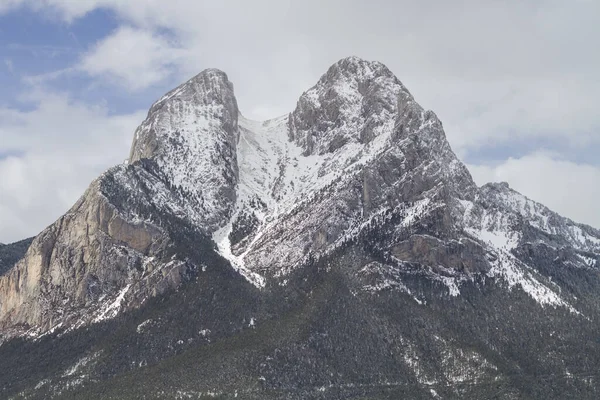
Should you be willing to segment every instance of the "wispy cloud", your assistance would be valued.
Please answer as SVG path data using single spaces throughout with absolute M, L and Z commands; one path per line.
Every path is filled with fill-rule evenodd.
M 61 69 L 36 75 L 26 75 L 22 77 L 23 82 L 29 85 L 33 86 L 37 86 L 45 84 L 51 82 L 60 78 L 77 72 L 77 69 L 73 67 L 69 67 Z

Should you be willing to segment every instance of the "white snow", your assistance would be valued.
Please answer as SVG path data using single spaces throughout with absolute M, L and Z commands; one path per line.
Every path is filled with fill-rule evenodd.
M 321 155 L 303 155 L 303 149 L 288 138 L 287 115 L 264 122 L 249 120 L 241 116 L 239 117 L 240 137 L 238 144 L 238 160 L 240 172 L 238 194 L 238 206 L 246 204 L 253 198 L 257 198 L 266 204 L 266 212 L 262 217 L 268 216 L 270 220 L 274 220 L 279 216 L 286 213 L 306 200 L 309 194 L 313 194 L 332 183 L 336 179 L 343 175 L 346 169 L 363 164 L 377 154 L 386 146 L 388 137 L 382 136 L 370 143 L 368 147 L 355 143 L 350 143 L 334 152 Z
M 131 282 L 121 289 L 114 301 L 106 306 L 100 313 L 93 321 L 95 323 L 105 320 L 113 318 L 117 315 L 120 310 L 125 296 L 131 287 Z
M 497 252 L 498 258 L 491 262 L 492 268 L 488 272 L 488 276 L 500 278 L 506 283 L 510 289 L 519 285 L 522 290 L 542 306 L 563 307 L 567 308 L 571 312 L 577 314 L 581 314 L 564 300 L 554 291 L 534 277 L 532 271 L 528 270 L 526 266 L 519 261 L 511 254 L 505 251 Z
M 452 277 L 440 276 L 439 279 L 442 282 L 447 286 L 449 293 L 450 296 L 455 297 L 459 295 L 460 295 L 460 291 L 459 287 L 457 283 L 457 279 Z
M 230 262 L 233 268 L 251 283 L 258 288 L 263 288 L 265 285 L 265 278 L 256 273 L 251 271 L 244 266 L 243 255 L 238 257 L 233 254 L 231 250 L 231 246 L 229 237 L 232 227 L 232 222 L 230 221 L 226 226 L 216 231 L 213 235 L 213 240 L 217 245 L 219 253 Z
M 497 216 L 511 214 L 520 216 L 532 226 L 552 235 L 557 235 L 569 241 L 572 246 L 578 250 L 591 251 L 600 251 L 600 232 L 595 230 L 586 228 L 587 232 L 582 229 L 581 226 L 568 219 L 560 216 L 546 207 L 507 187 L 494 194 L 494 198 L 498 205 L 502 207 L 502 213 L 496 213 Z M 486 212 L 490 216 L 494 213 Z M 501 221 L 505 223 L 508 221 Z M 505 229 L 509 227 L 504 226 Z
M 264 122 L 249 120 L 240 115 L 238 120 L 240 132 L 237 149 L 237 158 L 239 166 L 239 183 L 237 189 L 238 195 L 232 216 L 228 222 L 212 235 L 218 246 L 219 252 L 231 262 L 237 270 L 258 286 L 262 285 L 262 277 L 250 272 L 255 268 L 245 263 L 246 256 L 264 244 L 264 233 L 281 224 L 284 218 L 310 200 L 322 189 L 345 176 L 349 170 L 365 164 L 389 145 L 389 135 L 380 135 L 366 146 L 355 143 L 349 143 L 336 151 L 320 155 L 303 155 L 304 149 L 288 139 L 288 115 Z M 254 215 L 260 223 L 253 237 L 233 250 L 228 236 L 236 219 L 241 213 Z M 264 264 L 286 257 L 295 257 L 298 262 L 302 256 L 292 242 L 288 246 L 282 244 L 277 252 L 264 253 L 267 260 Z M 388 134 L 393 129 L 393 120 L 384 126 Z
M 399 224 L 403 227 L 407 227 L 413 224 L 436 205 L 432 204 L 432 203 L 430 198 L 426 197 L 422 199 L 415 202 L 414 205 L 409 208 L 405 211 L 405 216 L 403 221 Z
M 150 319 L 143 321 L 142 323 L 137 326 L 136 331 L 139 334 L 141 334 L 145 329 L 147 327 L 153 323 L 154 322 Z
M 560 296 L 560 288 L 556 291 L 536 278 L 534 270 L 518 260 L 511 252 L 519 243 L 521 239 L 521 234 L 517 224 L 524 222 L 552 235 L 558 235 L 570 241 L 576 249 L 584 249 L 588 248 L 587 244 L 594 243 L 596 239 L 571 222 L 553 213 L 544 206 L 531 200 L 507 187 L 501 186 L 490 190 L 486 202 L 495 202 L 494 206 L 485 208 L 478 204 L 464 200 L 460 201 L 464 210 L 463 222 L 465 232 L 484 242 L 497 257 L 491 264 L 493 268 L 487 273 L 491 277 L 499 278 L 508 284 L 509 289 L 518 286 L 526 293 L 542 306 L 565 307 L 573 313 L 580 314 Z M 590 261 L 589 257 L 580 256 L 583 262 L 589 265 Z
M 83 357 L 65 371 L 62 375 L 62 377 L 68 377 L 72 376 L 76 374 L 84 367 L 99 357 L 101 353 L 101 351 L 92 354 L 88 356 Z
M 397 268 L 377 262 L 371 262 L 358 271 L 358 275 L 364 278 L 374 280 L 373 284 L 364 285 L 361 289 L 364 291 L 374 293 L 387 290 L 396 290 L 405 293 L 411 297 L 417 304 L 421 305 L 425 303 L 415 296 L 409 288 L 402 282 L 400 273 Z
M 39 390 L 40 389 L 44 386 L 50 383 L 51 381 L 47 379 L 43 379 L 45 380 L 41 380 L 37 385 L 36 383 L 35 390 Z
M 478 230 L 471 228 L 466 228 L 465 230 L 479 239 L 497 249 L 501 249 L 510 250 L 515 248 L 518 244 L 519 236 L 517 232 L 513 231 L 503 230 L 499 230 L 493 231 L 484 229 Z
M 595 258 L 594 258 L 579 254 L 576 255 L 583 261 L 583 262 L 586 266 L 593 267 L 596 263 L 597 262 Z
M 589 243 L 595 247 L 600 246 L 600 238 L 595 237 L 588 234 L 583 231 L 580 227 L 573 225 L 569 226 L 571 235 L 576 242 L 581 245 L 585 245 Z

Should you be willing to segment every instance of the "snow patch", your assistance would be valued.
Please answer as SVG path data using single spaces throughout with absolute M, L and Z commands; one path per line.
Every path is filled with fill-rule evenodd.
M 577 314 L 581 314 L 569 304 L 562 299 L 559 295 L 536 279 L 531 272 L 526 270 L 526 267 L 515 258 L 512 254 L 505 252 L 498 252 L 496 260 L 490 262 L 492 267 L 488 272 L 488 276 L 502 279 L 508 286 L 511 289 L 516 286 L 520 286 L 522 290 L 542 306 L 565 307 L 571 312 Z
M 511 250 L 517 247 L 520 238 L 518 233 L 514 231 L 497 230 L 495 231 L 484 229 L 479 230 L 471 228 L 467 228 L 464 230 L 487 244 L 491 245 L 494 248 L 501 250 Z
M 109 319 L 113 318 L 117 315 L 121 308 L 124 299 L 132 284 L 130 283 L 123 288 L 122 288 L 113 302 L 107 305 L 93 321 L 95 323 L 103 321 Z
M 401 274 L 394 266 L 378 263 L 380 262 L 371 262 L 359 270 L 358 275 L 364 279 L 372 279 L 375 281 L 371 284 L 363 285 L 361 289 L 364 291 L 374 293 L 389 290 L 396 290 L 405 293 L 411 297 L 417 304 L 421 305 L 425 303 L 415 296 L 412 292 L 401 280 Z
M 73 365 L 69 368 L 63 373 L 62 377 L 69 377 L 74 375 L 77 373 L 91 362 L 97 359 L 101 353 L 102 352 L 97 352 L 95 353 L 84 357 L 79 360 Z
M 229 261 L 232 267 L 254 286 L 260 289 L 265 287 L 265 278 L 245 267 L 243 260 L 243 255 L 238 257 L 233 254 L 231 250 L 231 245 L 229 237 L 232 227 L 232 222 L 230 221 L 226 226 L 216 231 L 213 235 L 213 240 L 217 245 L 219 254 Z
M 576 255 L 582 260 L 582 261 L 585 265 L 589 267 L 594 267 L 592 266 L 596 265 L 597 261 L 596 259 L 591 257 L 579 254 Z
M 137 326 L 136 331 L 139 334 L 143 333 L 146 328 L 150 326 L 153 322 L 151 319 L 147 319 L 149 320 L 146 320 Z
M 456 278 L 443 276 L 440 276 L 439 279 L 448 288 L 449 294 L 450 296 L 455 297 L 460 295 L 460 291 Z

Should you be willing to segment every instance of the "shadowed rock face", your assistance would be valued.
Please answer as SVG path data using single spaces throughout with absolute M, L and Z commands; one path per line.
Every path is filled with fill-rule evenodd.
M 383 64 L 349 57 L 333 65 L 312 88 L 302 94 L 293 113 L 268 121 L 249 121 L 239 113 L 232 85 L 222 71 L 208 69 L 159 99 L 135 133 L 129 162 L 112 168 L 94 181 L 73 208 L 34 239 L 26 253 L 0 279 L 0 367 L 12 372 L 17 362 L 10 337 L 45 334 L 63 344 L 69 363 L 46 384 L 43 371 L 30 372 L 32 381 L 12 386 L 0 379 L 1 394 L 23 392 L 40 397 L 78 386 L 69 379 L 115 379 L 131 397 L 138 398 L 157 383 L 152 368 L 144 370 L 144 378 L 132 383 L 120 375 L 142 367 L 182 354 L 165 369 L 173 372 L 170 394 L 191 382 L 191 396 L 242 393 L 250 398 L 318 398 L 331 389 L 341 398 L 431 398 L 433 388 L 448 397 L 489 398 L 493 393 L 477 385 L 483 381 L 504 387 L 509 398 L 536 397 L 512 377 L 544 369 L 554 374 L 581 364 L 578 353 L 600 360 L 600 348 L 581 348 L 598 330 L 600 231 L 568 220 L 500 183 L 476 187 L 467 169 L 452 152 L 438 117 L 420 106 L 399 80 Z M 26 344 L 29 354 L 47 350 L 42 344 Z M 537 341 L 538 335 L 555 330 L 557 335 Z M 576 393 L 599 393 L 590 385 Z M 574 326 L 587 338 L 582 341 L 573 331 Z M 381 395 L 405 386 L 413 389 Z
M 12 268 L 16 262 L 20 260 L 24 255 L 27 249 L 32 242 L 33 238 L 29 238 L 14 243 L 8 244 L 0 244 L 0 276 Z
M 418 235 L 413 235 L 408 240 L 397 243 L 392 249 L 392 255 L 401 260 L 427 265 L 436 266 L 442 266 L 458 271 L 468 273 L 484 273 L 489 271 L 490 266 L 485 257 L 484 250 L 477 243 L 467 240 L 459 242 L 452 242 L 446 243 L 436 238 Z

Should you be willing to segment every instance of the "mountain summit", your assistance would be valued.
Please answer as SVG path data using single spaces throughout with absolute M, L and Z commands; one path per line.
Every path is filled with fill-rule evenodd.
M 562 217 L 501 183 L 477 187 L 464 164 L 453 154 L 439 119 L 432 111 L 423 109 L 393 73 L 381 63 L 350 57 L 334 63 L 313 87 L 301 95 L 293 112 L 269 121 L 252 121 L 240 114 L 231 81 L 223 71 L 207 69 L 157 100 L 135 133 L 128 163 L 111 168 L 94 181 L 72 209 L 36 237 L 23 257 L 0 277 L 0 365 L 7 374 L 0 382 L 2 396 L 97 398 L 237 396 L 248 398 L 477 398 L 540 398 L 558 394 L 594 398 L 600 393 L 593 368 L 600 355 L 595 339 L 600 315 L 600 231 Z M 53 367 L 40 367 L 41 358 L 53 360 Z

